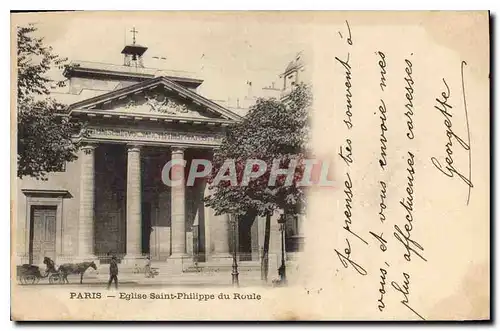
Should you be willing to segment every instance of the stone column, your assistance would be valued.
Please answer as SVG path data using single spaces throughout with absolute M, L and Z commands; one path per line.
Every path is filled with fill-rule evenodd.
M 225 258 L 231 258 L 231 250 L 229 238 L 231 225 L 229 223 L 229 215 L 226 214 L 215 216 L 215 210 L 204 205 L 205 213 L 204 226 L 206 259 L 209 260 Z M 205 197 L 211 194 L 208 182 L 205 186 L 204 197 Z
M 230 219 L 228 214 L 222 214 L 224 215 L 213 216 L 211 224 L 212 225 L 211 232 L 211 239 L 213 243 L 214 250 L 213 255 L 214 258 L 224 258 L 231 257 L 231 251 L 232 247 L 229 247 L 229 235 L 232 234 L 231 226 L 229 223 Z
M 141 209 L 142 205 L 141 198 L 142 185 L 141 184 L 141 175 L 140 146 L 129 146 L 128 149 L 127 172 L 127 195 L 126 199 L 127 209 L 127 228 L 126 259 L 133 259 L 141 256 L 141 245 L 142 233 L 141 229 L 142 221 L 142 213 Z
M 91 145 L 86 145 L 81 148 L 80 160 L 81 164 L 80 185 L 79 223 L 78 226 L 78 260 L 91 260 L 95 258 L 94 253 L 94 211 L 95 169 L 95 146 Z
M 211 258 L 213 251 L 213 246 L 211 238 L 211 233 L 213 213 L 213 209 L 204 205 L 203 207 L 204 213 L 204 221 L 203 228 L 205 242 L 204 247 L 205 245 L 205 259 L 207 262 Z M 207 197 L 210 193 L 208 181 L 207 183 L 206 180 L 204 184 L 205 186 L 203 198 Z
M 261 256 L 260 252 L 259 243 L 259 223 L 258 218 L 256 215 L 251 226 L 251 249 L 252 261 L 260 261 L 260 256 Z
M 269 258 L 269 275 L 277 275 L 277 271 L 280 265 L 281 257 L 281 237 L 280 224 L 277 222 L 280 216 L 278 212 L 276 212 L 271 216 L 270 231 Z
M 187 255 L 186 250 L 186 216 L 185 209 L 186 201 L 185 203 L 186 196 L 185 179 L 184 175 L 185 171 L 184 166 L 180 163 L 184 161 L 184 148 L 172 147 L 171 158 L 172 162 L 176 162 L 171 169 L 171 180 L 174 184 L 171 188 L 171 216 L 172 250 L 171 258 L 179 258 Z

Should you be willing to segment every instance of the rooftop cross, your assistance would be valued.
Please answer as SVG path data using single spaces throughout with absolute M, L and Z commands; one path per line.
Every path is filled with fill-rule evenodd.
M 133 43 L 135 46 L 136 40 L 136 33 L 140 32 L 136 30 L 134 26 L 133 28 L 130 32 L 134 33 L 133 34 Z

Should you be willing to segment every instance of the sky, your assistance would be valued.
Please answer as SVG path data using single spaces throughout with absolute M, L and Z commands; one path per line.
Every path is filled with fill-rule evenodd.
M 149 48 L 144 55 L 144 66 L 153 68 L 189 71 L 204 81 L 198 92 L 211 99 L 225 100 L 245 97 L 249 92 L 247 81 L 252 81 L 252 94 L 257 94 L 260 89 L 275 82 L 277 86 L 281 86 L 282 82 L 279 76 L 299 51 L 307 51 L 311 31 L 307 23 L 299 24 L 288 15 L 275 13 L 256 16 L 244 13 L 236 13 L 126 12 L 87 12 L 79 13 L 22 14 L 14 18 L 17 24 L 35 23 L 47 44 L 52 46 L 56 53 L 71 60 L 90 61 L 117 64 L 123 64 L 123 55 L 120 53 L 124 45 L 132 43 L 132 27 L 139 31 L 136 37 L 136 43 Z M 164 60 L 152 58 L 164 56 Z

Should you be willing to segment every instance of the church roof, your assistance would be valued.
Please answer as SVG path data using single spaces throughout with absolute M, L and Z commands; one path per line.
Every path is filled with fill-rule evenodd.
M 153 78 L 119 89 L 94 97 L 78 102 L 72 104 L 67 107 L 67 111 L 71 113 L 71 111 L 81 109 L 91 109 L 100 104 L 103 104 L 116 99 L 121 99 L 126 96 L 153 89 L 158 86 L 161 86 L 170 91 L 186 99 L 190 100 L 197 105 L 201 106 L 225 119 L 236 121 L 243 119 L 239 115 L 224 107 L 204 97 L 199 94 L 188 89 L 173 81 L 169 78 L 164 76 L 159 77 Z
M 137 79 L 141 80 L 161 76 L 169 77 L 172 81 L 189 83 L 195 86 L 198 86 L 203 83 L 202 79 L 197 78 L 195 74 L 187 71 L 173 70 L 167 70 L 155 68 L 146 68 L 131 66 L 120 65 L 105 63 L 85 61 L 72 61 L 62 74 L 66 77 L 68 77 L 84 74 L 100 75 L 125 77 L 133 79 Z

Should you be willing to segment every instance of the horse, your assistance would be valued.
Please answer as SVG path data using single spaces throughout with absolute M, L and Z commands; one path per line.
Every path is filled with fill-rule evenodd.
M 83 276 L 86 271 L 89 267 L 91 267 L 95 270 L 97 270 L 97 267 L 93 260 L 92 262 L 87 262 L 77 263 L 75 264 L 71 263 L 63 264 L 59 266 L 58 271 L 62 277 L 63 282 L 69 283 L 68 278 L 67 279 L 68 274 L 79 274 L 80 276 L 80 284 L 84 283 L 83 282 Z

